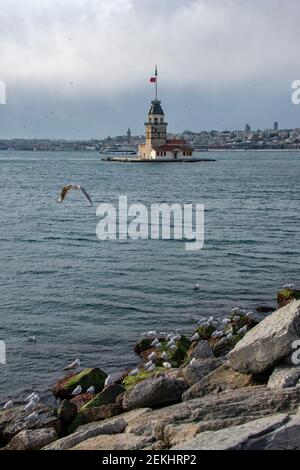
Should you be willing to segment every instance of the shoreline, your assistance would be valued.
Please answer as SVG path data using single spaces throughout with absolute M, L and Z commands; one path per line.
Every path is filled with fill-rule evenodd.
M 196 329 L 188 336 L 181 334 L 179 330 L 168 332 L 147 332 L 136 344 L 134 350 L 139 357 L 138 364 L 127 370 L 108 376 L 106 372 L 98 368 L 86 368 L 82 370 L 74 366 L 51 389 L 58 402 L 54 408 L 37 401 L 28 412 L 24 408 L 27 402 L 13 404 L 0 413 L 0 446 L 17 450 L 32 449 L 108 449 L 141 449 L 146 450 L 206 448 L 206 433 L 211 432 L 217 446 L 218 435 L 226 432 L 230 428 L 230 435 L 241 439 L 239 426 L 266 426 L 269 431 L 270 422 L 278 422 L 278 430 L 283 426 L 282 415 L 278 415 L 278 407 L 281 402 L 281 413 L 286 413 L 284 422 L 293 422 L 296 410 L 300 405 L 300 387 L 295 386 L 300 378 L 300 369 L 283 360 L 291 353 L 293 333 L 289 325 L 300 321 L 300 299 L 300 290 L 284 287 L 277 295 L 278 309 L 264 305 L 251 312 L 236 306 L 230 313 L 227 319 L 217 320 L 212 317 L 198 323 Z M 154 422 L 164 430 L 163 435 L 152 434 L 151 427 Z M 278 341 L 276 348 L 270 349 L 268 335 Z M 231 414 L 227 415 L 226 409 L 232 405 Z M 202 408 L 203 418 L 198 414 Z M 184 417 L 190 415 L 188 422 Z

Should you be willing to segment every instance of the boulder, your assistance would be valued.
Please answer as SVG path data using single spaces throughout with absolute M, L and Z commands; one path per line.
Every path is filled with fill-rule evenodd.
M 0 444 L 4 445 L 10 442 L 12 438 L 20 432 L 28 429 L 32 430 L 44 428 L 53 428 L 59 435 L 61 431 L 61 426 L 60 421 L 55 414 L 55 410 L 43 404 L 38 404 L 35 411 L 38 413 L 38 418 L 36 421 L 29 423 L 24 419 L 30 414 L 24 410 L 24 406 L 20 406 L 7 410 L 0 411 Z
M 83 393 L 73 397 L 71 400 L 69 400 L 70 403 L 76 406 L 78 413 L 82 407 L 94 399 L 96 395 L 93 393 Z
M 252 375 L 248 375 L 242 374 L 233 370 L 226 363 L 220 367 L 204 377 L 200 381 L 196 383 L 184 393 L 182 397 L 183 401 L 194 399 L 210 393 L 218 393 L 222 391 L 245 387 L 248 387 L 255 384 L 255 381 Z
M 142 383 L 138 383 L 135 387 L 129 390 L 124 394 L 123 403 L 123 408 L 126 410 L 130 410 L 140 408 L 158 406 L 169 403 L 175 402 L 180 400 L 182 393 L 186 390 L 186 385 L 183 381 L 171 379 L 164 376 L 146 380 Z
M 45 446 L 57 440 L 58 436 L 54 429 L 49 428 L 49 429 L 24 430 L 15 435 L 10 442 L 6 447 L 7 450 L 39 450 Z
M 288 420 L 288 416 L 284 414 L 279 414 L 277 415 L 251 421 L 241 425 L 235 426 L 217 431 L 210 431 L 204 432 L 189 440 L 172 447 L 171 450 L 242 450 L 252 440 L 262 435 L 270 433 L 285 424 Z
M 297 415 L 290 418 L 288 422 L 284 424 L 279 428 L 247 441 L 243 448 L 246 450 L 300 450 L 300 416 Z
M 154 430 L 156 439 L 160 440 L 165 431 L 168 426 L 178 426 L 182 424 L 195 424 L 199 425 L 199 432 L 225 428 L 237 424 L 241 424 L 253 420 L 280 413 L 292 414 L 297 412 L 300 402 L 300 387 L 280 389 L 267 389 L 266 386 L 252 386 L 250 392 L 248 387 L 225 391 L 218 394 L 212 394 L 191 400 L 172 405 L 148 412 L 139 417 L 133 418 L 126 428 L 126 432 L 135 433 L 138 435 L 148 435 L 152 436 Z
M 88 408 L 83 407 L 81 410 L 80 414 L 83 415 L 84 419 L 85 422 L 88 423 L 96 421 L 105 420 L 109 418 L 111 418 L 120 414 L 124 411 L 123 410 L 122 406 L 115 404 L 108 404 L 106 405 L 96 406 Z
M 87 424 L 82 426 L 75 432 L 69 436 L 63 438 L 58 440 L 52 444 L 45 447 L 44 450 L 65 450 L 70 448 L 88 439 L 95 437 L 99 435 L 106 435 L 117 434 L 121 433 L 125 430 L 126 426 L 126 422 L 121 418 L 116 418 L 104 421 L 99 423 Z
M 68 426 L 69 423 L 73 420 L 77 413 L 77 408 L 76 404 L 72 403 L 68 400 L 64 399 L 58 408 L 58 409 L 57 413 L 63 427 Z
M 129 434 L 104 435 L 100 435 L 96 437 L 88 439 L 73 447 L 70 450 L 111 450 L 137 450 L 142 449 L 149 446 L 153 441 L 150 437 L 140 436 L 133 435 L 128 433 Z
M 276 309 L 274 307 L 266 306 L 260 306 L 256 308 L 256 310 L 258 313 L 267 314 L 273 313 Z
M 192 358 L 199 359 L 204 359 L 214 357 L 214 354 L 212 349 L 208 341 L 202 340 L 201 339 L 198 343 L 194 342 L 190 347 L 189 352 L 188 350 L 188 355 L 192 360 Z
M 279 388 L 294 387 L 298 382 L 300 378 L 300 366 L 296 366 L 283 364 L 276 367 L 270 377 L 268 383 L 268 388 Z
M 249 332 L 243 338 L 228 355 L 228 360 L 231 367 L 236 370 L 242 373 L 260 373 L 275 365 L 287 356 L 292 352 L 292 345 L 295 340 L 299 339 L 300 327 L 300 301 L 293 301 L 293 302 L 275 312 L 266 318 Z
M 188 365 L 182 369 L 182 374 L 183 378 L 190 386 L 194 384 L 200 380 L 214 370 L 221 366 L 225 362 L 219 358 L 211 358 L 209 359 L 195 359 Z
M 104 388 L 104 384 L 107 377 L 107 374 L 98 368 L 88 368 L 74 375 L 66 377 L 62 379 L 53 387 L 53 391 L 54 395 L 58 398 L 72 398 L 72 393 L 76 387 L 80 385 L 82 388 L 83 392 L 86 392 L 89 387 L 94 386 L 95 388 L 95 392 L 98 393 Z
M 288 304 L 294 300 L 300 300 L 300 291 L 299 289 L 287 288 L 283 288 L 282 290 L 278 292 L 277 296 L 277 300 L 279 308 L 280 308 Z
M 114 404 L 118 396 L 124 392 L 125 392 L 125 388 L 121 385 L 117 384 L 116 384 L 111 385 L 106 387 L 90 401 L 83 406 L 83 409 L 93 408 L 95 407 L 99 407 L 103 405 Z

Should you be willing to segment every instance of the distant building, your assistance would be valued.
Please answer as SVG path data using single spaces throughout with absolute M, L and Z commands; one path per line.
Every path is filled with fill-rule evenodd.
M 251 132 L 251 128 L 249 124 L 246 124 L 245 128 L 245 132 L 249 134 Z
M 139 159 L 162 160 L 166 159 L 171 160 L 183 159 L 192 157 L 193 151 L 185 139 L 176 137 L 171 139 L 167 139 L 167 124 L 164 119 L 165 118 L 161 103 L 157 98 L 157 69 L 155 76 L 150 80 L 156 83 L 156 97 L 151 103 L 150 109 L 148 113 L 148 118 L 146 123 L 145 121 L 145 128 L 146 140 L 144 144 L 139 145 L 138 155 Z
M 131 136 L 132 138 L 131 130 L 132 129 L 128 128 L 127 133 L 127 140 L 130 145 L 131 142 Z
M 277 120 L 275 123 L 274 121 L 274 128 L 273 126 L 274 131 L 278 131 L 279 127 Z

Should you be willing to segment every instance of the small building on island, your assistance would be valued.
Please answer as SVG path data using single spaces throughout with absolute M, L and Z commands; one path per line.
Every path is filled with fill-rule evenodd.
M 145 128 L 146 140 L 144 144 L 139 145 L 138 154 L 138 158 L 142 160 L 180 160 L 191 159 L 193 156 L 193 150 L 184 139 L 175 137 L 177 138 L 167 139 L 167 122 L 165 122 L 165 117 L 164 112 L 161 106 L 161 102 L 157 98 L 157 67 L 155 71 L 155 77 L 150 78 L 150 82 L 155 83 L 156 94 L 155 99 L 151 102 L 151 106 L 145 124 Z

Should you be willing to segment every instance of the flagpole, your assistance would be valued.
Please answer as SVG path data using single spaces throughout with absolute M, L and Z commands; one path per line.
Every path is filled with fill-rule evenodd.
M 157 94 L 158 82 L 157 84 L 158 80 L 157 65 L 155 67 L 155 74 L 156 80 L 155 80 L 156 96 L 156 101 L 157 99 Z

